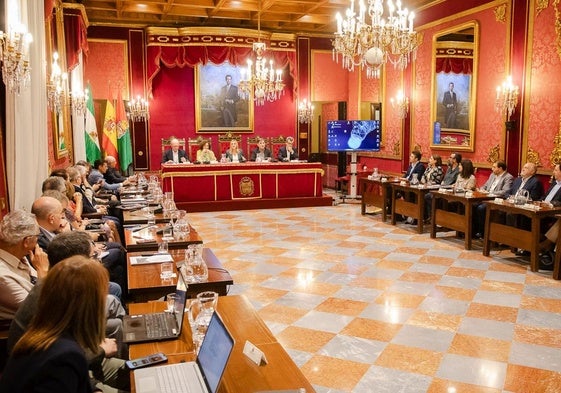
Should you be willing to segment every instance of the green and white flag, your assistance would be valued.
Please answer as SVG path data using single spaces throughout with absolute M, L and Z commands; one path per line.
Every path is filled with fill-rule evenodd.
M 85 133 L 86 157 L 88 162 L 92 163 L 96 160 L 101 158 L 101 152 L 96 122 L 94 112 L 93 96 L 91 87 L 88 83 L 87 89 L 88 89 L 87 111 L 86 112 L 85 127 L 84 131 Z

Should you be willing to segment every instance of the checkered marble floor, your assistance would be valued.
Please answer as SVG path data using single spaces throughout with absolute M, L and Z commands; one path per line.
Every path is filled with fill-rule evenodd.
M 439 233 L 437 239 L 430 239 L 428 231 L 419 235 L 411 225 L 382 223 L 379 215 L 361 216 L 359 204 L 349 203 L 331 207 L 190 213 L 189 220 L 235 279 L 230 294 L 245 294 L 282 344 L 318 392 L 406 392 L 486 393 L 497 392 L 561 392 L 561 282 L 551 279 L 551 272 L 531 273 L 527 261 L 516 257 L 508 251 L 493 251 L 490 257 L 483 257 L 481 243 L 476 241 L 473 250 L 464 250 L 463 239 L 456 239 L 453 232 Z

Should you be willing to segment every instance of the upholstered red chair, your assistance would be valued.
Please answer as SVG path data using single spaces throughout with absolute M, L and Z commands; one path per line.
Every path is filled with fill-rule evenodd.
M 179 138 L 172 136 L 169 138 L 161 138 L 161 146 L 162 154 L 168 149 L 170 148 L 170 141 L 173 139 L 177 139 L 179 143 L 179 148 L 183 150 L 185 150 L 186 146 L 186 139 L 184 138 Z
M 229 131 L 228 133 L 218 135 L 219 153 L 218 151 L 219 155 L 218 154 L 217 158 L 220 159 L 220 155 L 223 154 L 229 149 L 231 140 L 235 139 L 236 140 L 238 141 L 239 147 L 241 149 L 243 149 L 241 145 L 241 139 L 242 141 L 241 135 L 236 135 Z
M 258 147 L 258 143 L 260 139 L 264 139 L 266 143 L 266 148 L 270 149 L 268 138 L 263 138 L 258 136 L 254 136 L 252 137 L 248 137 L 246 141 L 247 147 L 247 156 L 248 160 L 251 156 L 251 152 Z M 275 157 L 277 156 L 272 156 Z
M 188 152 L 191 162 L 193 162 L 197 160 L 197 151 L 199 150 L 199 146 L 203 139 L 200 135 L 199 137 L 195 138 L 189 138 L 188 143 Z M 209 140 L 209 145 L 210 143 L 210 138 Z
M 272 152 L 272 157 L 276 160 L 278 156 L 278 152 L 281 147 L 285 146 L 286 142 L 286 138 L 282 136 L 278 136 L 280 137 L 271 137 L 270 140 L 270 148 Z

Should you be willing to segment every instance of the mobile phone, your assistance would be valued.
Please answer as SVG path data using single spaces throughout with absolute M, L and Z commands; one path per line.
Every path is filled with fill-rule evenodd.
M 132 370 L 150 366 L 154 364 L 163 363 L 168 361 L 167 356 L 162 353 L 158 353 L 139 358 L 126 361 L 125 363 L 128 368 Z

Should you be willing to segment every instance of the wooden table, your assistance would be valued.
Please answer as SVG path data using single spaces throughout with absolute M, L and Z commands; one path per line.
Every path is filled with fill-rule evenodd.
M 526 250 L 530 252 L 530 265 L 531 271 L 535 272 L 539 270 L 539 247 L 541 231 L 541 220 L 548 217 L 552 217 L 561 212 L 561 207 L 541 207 L 537 210 L 523 207 L 506 201 L 500 204 L 490 200 L 487 205 L 486 214 L 484 242 L 483 255 L 487 256 L 490 254 L 491 242 L 494 242 Z M 531 230 L 507 225 L 503 223 L 504 217 L 500 212 L 528 217 L 531 221 Z
M 155 251 L 158 249 L 158 245 L 162 240 L 162 235 L 155 232 L 160 230 L 168 224 L 156 224 L 151 228 L 147 228 L 137 231 L 133 231 L 133 229 L 125 229 L 125 247 L 127 252 L 142 251 Z M 178 249 L 185 248 L 190 244 L 203 243 L 203 240 L 193 227 L 190 226 L 190 233 L 185 239 L 168 241 L 168 249 Z
M 156 300 L 174 291 L 177 281 L 177 277 L 167 280 L 160 279 L 160 263 L 153 264 L 131 265 L 131 257 L 136 257 L 144 254 L 140 252 L 128 253 L 127 258 L 128 294 L 132 301 L 137 302 L 144 302 L 152 300 Z M 202 257 L 208 267 L 209 275 L 208 282 L 188 284 L 187 296 L 193 297 L 197 294 L 204 291 L 213 291 L 218 293 L 223 296 L 228 294 L 228 286 L 233 284 L 233 280 L 228 271 L 223 268 L 220 262 L 210 248 L 204 248 Z M 184 260 L 184 250 L 171 250 L 170 253 L 176 263 Z M 180 274 L 176 269 L 176 274 Z
M 147 225 L 147 212 L 140 210 L 135 210 L 131 211 L 123 210 L 123 225 Z M 164 218 L 163 212 L 154 214 L 156 223 L 168 223 L 170 220 L 170 218 Z
M 417 220 L 417 229 L 418 233 L 423 233 L 425 195 L 432 190 L 431 189 L 423 186 L 412 186 L 408 184 L 396 183 L 391 183 L 391 198 L 392 202 L 391 215 L 391 224 L 396 225 L 396 215 L 399 214 L 410 217 Z
M 381 177 L 376 179 L 362 178 L 359 180 L 361 195 L 361 214 L 366 215 L 366 206 L 369 205 L 381 209 L 382 213 L 382 221 L 385 222 L 387 218 L 387 202 L 391 196 L 391 184 L 397 182 L 397 180 L 388 181 L 386 177 L 386 181 L 382 181 Z
M 485 193 L 473 192 L 471 196 L 467 197 L 463 192 L 459 194 L 452 192 L 448 192 L 432 191 L 432 199 L 431 238 L 436 238 L 437 226 L 447 228 L 464 233 L 465 249 L 469 250 L 472 246 L 472 228 L 474 207 L 481 202 L 494 199 L 495 197 Z M 451 203 L 457 204 L 453 210 L 449 208 Z
M 276 390 L 305 388 L 307 393 L 313 393 L 315 390 L 270 331 L 245 296 L 241 295 L 219 297 L 217 309 L 225 325 L 236 341 L 218 391 L 222 393 L 252 393 L 263 390 Z M 130 358 L 137 358 L 158 352 L 162 352 L 167 355 L 170 363 L 175 363 L 183 361 L 190 361 L 194 359 L 193 347 L 189 323 L 184 323 L 181 336 L 175 340 L 135 344 L 129 345 L 129 352 Z M 242 352 L 247 339 L 264 352 L 269 364 L 258 366 L 248 359 Z M 137 314 L 162 310 L 166 307 L 164 302 L 130 304 L 130 314 Z M 131 392 L 135 393 L 134 377 L 131 372 Z

